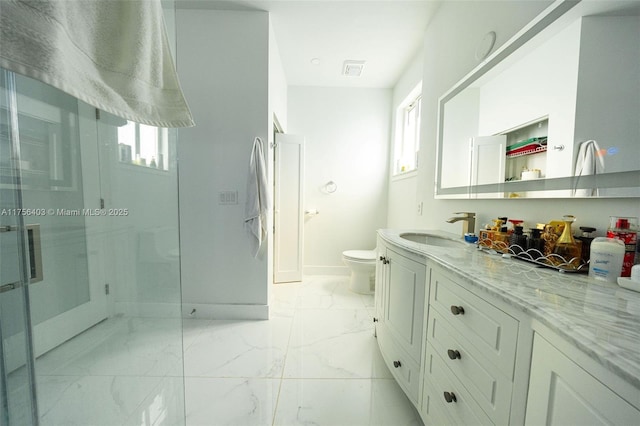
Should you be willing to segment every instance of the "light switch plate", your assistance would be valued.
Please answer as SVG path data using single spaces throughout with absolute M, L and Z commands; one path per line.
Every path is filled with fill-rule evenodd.
M 238 204 L 238 191 L 223 191 L 219 192 L 219 197 L 218 204 L 225 205 L 231 205 Z

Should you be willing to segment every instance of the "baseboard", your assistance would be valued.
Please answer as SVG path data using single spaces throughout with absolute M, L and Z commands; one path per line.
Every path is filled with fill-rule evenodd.
M 182 315 L 180 303 L 143 302 L 120 302 L 116 301 L 114 304 L 115 315 L 119 314 L 131 317 L 158 318 L 180 318 Z
M 348 266 L 304 266 L 303 271 L 304 275 L 349 275 L 350 273 Z
M 265 320 L 269 319 L 269 309 L 268 305 L 223 304 L 211 304 L 183 303 L 183 318 L 227 320 Z

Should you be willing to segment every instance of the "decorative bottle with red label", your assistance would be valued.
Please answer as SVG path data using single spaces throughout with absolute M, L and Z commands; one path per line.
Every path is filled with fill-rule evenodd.
M 610 216 L 610 222 L 606 237 L 620 239 L 625 245 L 625 253 L 623 263 L 621 277 L 630 277 L 631 273 L 631 269 L 634 264 L 637 242 L 638 218 L 634 217 L 624 217 Z

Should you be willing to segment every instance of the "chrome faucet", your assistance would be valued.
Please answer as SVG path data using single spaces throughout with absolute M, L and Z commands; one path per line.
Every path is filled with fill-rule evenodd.
M 463 225 L 462 234 L 463 237 L 467 233 L 475 233 L 475 213 L 471 212 L 457 212 L 453 214 L 460 215 L 464 216 L 455 216 L 450 218 L 445 221 L 448 223 L 454 223 L 460 221 L 464 221 Z

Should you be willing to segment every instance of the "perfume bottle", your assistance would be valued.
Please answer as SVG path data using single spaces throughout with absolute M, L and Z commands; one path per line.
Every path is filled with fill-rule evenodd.
M 522 226 L 523 220 L 517 219 L 509 219 L 507 225 L 508 231 L 507 231 L 510 236 L 514 233 L 517 226 Z
M 499 231 L 494 233 L 493 244 L 493 249 L 499 252 L 504 253 L 508 253 L 509 241 L 509 236 L 507 232 L 507 226 L 502 226 Z
M 479 231 L 479 237 L 478 244 L 480 247 L 484 247 L 491 248 L 493 239 L 494 231 L 490 229 L 489 225 L 487 225 L 486 228 Z
M 539 258 L 544 256 L 544 251 L 545 241 L 541 238 L 541 234 L 542 230 L 537 228 L 530 228 L 530 236 L 527 242 L 527 252 L 534 260 L 538 260 Z
M 509 247 L 512 252 L 517 255 L 523 252 L 527 247 L 527 236 L 523 234 L 523 227 L 520 225 L 515 225 L 513 234 L 509 235 Z M 518 222 L 521 223 L 522 221 Z
M 571 230 L 571 224 L 575 221 L 575 217 L 571 215 L 563 215 L 564 228 L 562 233 L 556 242 L 552 253 L 561 257 L 551 256 L 552 263 L 558 265 L 563 264 L 569 269 L 577 269 L 581 264 L 581 247 L 576 243 Z
M 487 225 L 488 229 L 481 231 L 479 237 L 480 241 L 480 245 L 489 248 L 497 249 L 495 243 L 496 235 L 500 232 L 500 228 L 502 223 L 502 219 L 498 218 L 499 219 L 493 219 L 494 225 L 490 227 Z
M 576 237 L 576 239 L 582 241 L 582 252 L 581 256 L 584 262 L 588 262 L 590 258 L 590 249 L 591 243 L 594 238 L 591 234 L 598 229 L 591 227 L 581 226 L 580 229 L 582 232 L 581 236 Z
M 543 248 L 542 252 L 545 257 L 549 256 L 553 251 L 558 236 L 555 231 L 555 227 L 549 224 L 544 226 L 544 229 L 541 235 L 541 239 L 544 241 Z

